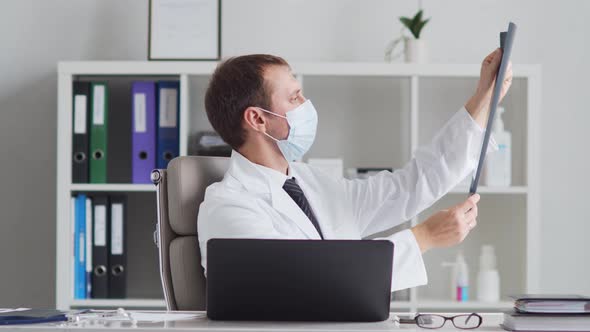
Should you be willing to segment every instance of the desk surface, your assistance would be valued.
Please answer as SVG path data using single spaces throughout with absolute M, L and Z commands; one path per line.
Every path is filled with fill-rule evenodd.
M 78 330 L 103 332 L 108 331 L 122 331 L 126 332 L 133 331 L 141 332 L 174 331 L 197 331 L 238 332 L 270 331 L 285 332 L 317 331 L 319 332 L 340 331 L 352 332 L 357 331 L 392 331 L 396 330 L 411 331 L 429 331 L 418 328 L 414 325 L 408 325 L 404 324 L 399 327 L 392 321 L 394 313 L 387 321 L 375 323 L 345 323 L 323 322 L 314 323 L 306 322 L 242 322 L 212 321 L 207 319 L 204 312 L 192 312 L 197 315 L 197 319 L 152 323 L 154 322 L 138 322 L 135 327 L 129 322 L 113 322 L 99 323 L 95 322 L 73 323 L 60 323 L 11 326 L 0 326 L 0 331 L 14 330 L 43 331 L 53 332 Z M 502 314 L 482 314 L 484 324 L 476 331 L 504 331 L 499 325 L 503 318 Z M 435 331 L 456 331 L 449 321 L 445 327 Z

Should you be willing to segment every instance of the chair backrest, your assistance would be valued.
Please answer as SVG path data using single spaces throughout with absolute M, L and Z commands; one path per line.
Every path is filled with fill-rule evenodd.
M 169 164 L 167 170 L 153 170 L 152 175 L 152 181 L 157 187 L 158 223 L 156 228 L 155 239 L 159 249 L 160 273 L 165 298 L 168 310 L 205 310 L 206 288 L 206 282 L 202 265 L 197 233 L 197 217 L 199 207 L 204 198 L 205 190 L 209 185 L 222 179 L 229 166 L 229 157 L 182 156 L 174 159 Z

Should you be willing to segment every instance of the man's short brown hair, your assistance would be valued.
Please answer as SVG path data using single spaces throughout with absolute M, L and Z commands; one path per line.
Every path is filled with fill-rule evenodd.
M 212 76 L 205 97 L 205 107 L 208 118 L 212 126 L 226 143 L 236 150 L 244 144 L 245 138 L 245 132 L 242 126 L 243 112 L 252 105 L 266 109 L 270 108 L 270 89 L 264 80 L 264 72 L 269 65 L 289 66 L 283 58 L 265 54 L 255 54 L 230 58 L 219 64 Z

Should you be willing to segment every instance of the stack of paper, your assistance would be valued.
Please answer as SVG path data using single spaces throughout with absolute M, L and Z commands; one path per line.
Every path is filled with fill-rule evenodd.
M 525 313 L 590 313 L 590 298 L 576 295 L 530 295 L 526 296 L 520 296 L 514 297 L 515 301 L 515 308 L 519 311 Z

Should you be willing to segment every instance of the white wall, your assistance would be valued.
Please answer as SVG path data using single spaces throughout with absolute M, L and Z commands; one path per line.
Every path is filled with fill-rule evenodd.
M 11 0 L 0 2 L 0 167 L 3 177 L 0 188 L 0 307 L 17 305 L 43 307 L 55 307 L 55 254 L 56 126 L 57 62 L 61 60 L 91 59 L 146 59 L 147 5 L 142 1 L 57 1 Z
M 56 103 L 56 62 L 60 60 L 146 59 L 147 0 L 62 0 L 58 1 L 4 0 L 0 12 L 0 167 L 4 175 L 0 191 L 0 305 L 52 306 L 54 302 Z M 542 262 L 541 285 L 543 291 L 590 293 L 587 238 L 590 233 L 590 212 L 584 207 L 590 182 L 586 176 L 589 149 L 584 146 L 586 129 L 590 116 L 585 95 L 588 88 L 590 49 L 586 35 L 590 28 L 590 2 L 582 0 L 553 1 L 523 0 L 422 0 L 427 16 L 432 17 L 422 36 L 430 42 L 432 63 L 477 63 L 498 44 L 498 33 L 511 19 L 520 25 L 513 55 L 513 63 L 539 63 L 543 65 L 542 137 L 538 143 L 541 152 L 542 202 Z M 384 45 L 400 31 L 397 16 L 413 14 L 417 6 L 415 1 L 352 0 L 223 0 L 223 54 L 230 55 L 257 52 L 275 53 L 293 61 L 381 61 Z

